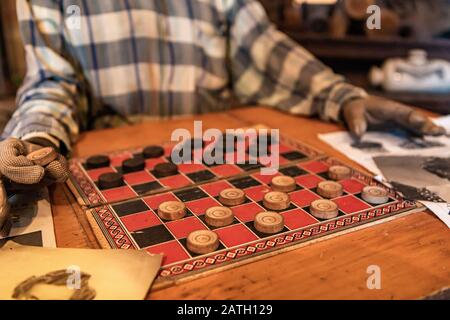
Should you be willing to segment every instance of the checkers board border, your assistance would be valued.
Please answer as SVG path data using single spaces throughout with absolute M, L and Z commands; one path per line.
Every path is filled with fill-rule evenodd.
M 397 200 L 397 201 L 363 210 L 307 226 L 236 246 L 220 250 L 209 254 L 180 261 L 161 267 L 157 283 L 172 283 L 184 278 L 188 279 L 206 271 L 211 271 L 217 268 L 230 268 L 246 262 L 250 262 L 280 251 L 293 249 L 298 246 L 305 245 L 314 240 L 318 241 L 350 232 L 379 223 L 385 222 L 407 214 L 424 210 L 414 202 L 406 201 L 392 189 L 368 175 L 352 168 L 352 177 L 369 185 L 380 186 L 389 191 L 389 195 Z M 90 214 L 94 217 L 95 222 L 90 219 L 91 223 L 101 223 L 100 228 L 95 228 L 96 236 L 107 240 L 108 247 L 124 249 L 137 249 L 138 247 L 110 206 L 106 205 L 90 210 Z M 331 165 L 343 165 L 340 161 L 333 158 L 324 158 L 319 160 Z M 106 241 L 100 241 L 103 245 Z

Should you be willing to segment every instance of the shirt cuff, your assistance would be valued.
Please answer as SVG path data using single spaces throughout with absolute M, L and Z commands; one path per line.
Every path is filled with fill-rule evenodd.
M 30 140 L 36 138 L 40 138 L 45 139 L 49 141 L 55 146 L 59 149 L 60 149 L 61 145 L 60 141 L 49 134 L 44 132 L 33 132 L 31 133 L 25 134 L 21 139 L 27 141 L 25 140 Z
M 341 110 L 343 105 L 349 101 L 356 99 L 365 98 L 368 96 L 367 92 L 360 88 L 344 82 L 335 85 L 332 89 L 325 104 L 323 115 L 324 120 L 337 122 L 341 121 Z

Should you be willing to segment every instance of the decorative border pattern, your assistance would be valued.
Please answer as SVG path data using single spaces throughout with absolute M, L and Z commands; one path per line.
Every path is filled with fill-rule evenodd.
M 247 245 L 234 249 L 191 260 L 161 269 L 159 276 L 162 278 L 167 278 L 173 276 L 178 276 L 188 272 L 198 270 L 209 267 L 214 267 L 226 262 L 236 260 L 245 256 L 267 252 L 273 249 L 303 242 L 313 237 L 322 236 L 336 232 L 358 224 L 367 223 L 373 220 L 403 212 L 416 207 L 413 202 L 403 201 L 380 208 L 377 208 L 351 215 L 343 216 L 341 218 L 298 230 L 292 231 L 284 235 L 280 235 L 265 239 L 253 244 Z
M 322 223 L 289 232 L 285 234 L 271 237 L 246 245 L 222 252 L 191 259 L 178 264 L 169 266 L 161 269 L 159 275 L 160 278 L 166 278 L 183 275 L 190 272 L 212 267 L 216 267 L 227 262 L 233 262 L 246 256 L 266 253 L 274 249 L 304 242 L 314 237 L 321 237 L 352 227 L 397 214 L 416 208 L 416 203 L 409 201 L 401 201 L 378 208 L 375 208 L 350 215 L 342 216 L 334 220 L 322 222 Z M 105 236 L 114 249 L 137 249 L 131 240 L 127 232 L 118 221 L 116 216 L 112 213 L 108 206 L 103 206 L 92 210 L 102 224 L 102 230 L 107 232 Z
M 108 206 L 103 206 L 92 209 L 92 213 L 95 214 L 96 221 L 102 223 L 101 228 L 105 236 L 114 249 L 137 249 L 137 248 L 132 241 L 128 233 L 122 226 L 118 221 L 117 217 L 112 213 Z M 106 230 L 107 234 L 104 233 Z
M 96 189 L 91 180 L 87 178 L 87 176 L 84 172 L 81 167 L 81 162 L 72 161 L 69 167 L 71 175 L 70 178 L 72 180 L 75 187 L 79 192 L 85 202 L 86 205 L 90 207 L 104 204 L 105 201 L 100 194 Z

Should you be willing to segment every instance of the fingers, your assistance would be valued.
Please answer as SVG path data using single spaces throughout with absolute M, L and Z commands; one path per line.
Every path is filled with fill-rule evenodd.
M 427 135 L 438 136 L 446 133 L 445 129 L 434 124 L 429 118 L 424 116 L 410 107 L 401 103 L 377 97 L 371 96 L 365 99 L 366 108 L 370 117 L 376 119 L 379 123 L 383 123 L 387 124 L 389 122 L 393 123 L 417 135 Z
M 439 136 L 443 135 L 447 132 L 444 128 L 437 125 L 432 122 L 429 118 L 422 115 L 416 111 L 412 111 L 409 116 L 404 125 L 409 129 L 421 135 Z
M 23 142 L 17 139 L 7 139 L 0 144 L 0 172 L 9 179 L 17 183 L 26 184 L 35 184 L 42 180 L 45 173 L 44 168 L 36 165 L 31 161 L 26 158 L 26 148 Z
M 47 177 L 54 181 L 54 182 L 61 183 L 65 182 L 67 179 L 69 174 L 68 173 L 69 171 L 67 161 L 64 156 L 60 155 L 59 155 L 57 159 L 49 164 L 45 169 L 46 173 L 46 177 Z
M 366 111 L 363 100 L 355 100 L 347 103 L 344 107 L 344 118 L 347 125 L 351 133 L 355 135 L 356 137 L 361 138 L 367 130 L 368 124 L 367 126 Z

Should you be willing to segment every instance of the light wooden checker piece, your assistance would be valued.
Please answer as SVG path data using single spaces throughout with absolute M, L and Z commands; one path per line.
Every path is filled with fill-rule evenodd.
M 335 198 L 340 196 L 343 195 L 343 189 L 342 185 L 337 182 L 333 181 L 323 181 L 319 183 L 318 184 L 317 189 L 317 193 L 323 197 L 329 199 Z
M 316 200 L 311 203 L 310 208 L 310 213 L 315 217 L 321 219 L 331 219 L 337 217 L 339 213 L 338 206 L 337 204 L 332 201 L 328 200 L 320 199 L 321 200 Z
M 375 186 L 367 186 L 363 188 L 361 196 L 363 200 L 371 204 L 377 205 L 387 203 L 389 200 L 389 196 L 388 191 L 383 188 Z
M 218 235 L 215 232 L 207 230 L 200 230 L 192 232 L 188 235 L 187 240 L 187 246 L 188 250 L 194 253 L 199 254 L 205 254 L 213 252 L 218 249 L 220 244 Z
M 186 214 L 186 207 L 184 203 L 177 201 L 168 201 L 160 204 L 157 211 L 158 211 L 158 215 L 164 220 L 170 220 L 170 221 L 182 219 Z
M 263 204 L 266 209 L 272 210 L 279 211 L 287 209 L 290 205 L 290 199 L 289 195 L 283 192 L 273 191 L 265 194 L 263 200 Z
M 289 176 L 275 176 L 271 181 L 271 186 L 274 191 L 285 192 L 285 193 L 293 191 L 297 188 L 295 179 Z
M 52 162 L 57 158 L 58 154 L 54 149 L 50 147 L 46 147 L 30 153 L 27 155 L 27 159 L 31 161 L 36 165 L 42 166 L 46 166 Z
M 221 191 L 219 195 L 219 200 L 223 205 L 230 206 L 234 206 L 239 205 L 245 202 L 246 198 L 245 193 L 243 190 L 236 188 L 229 188 Z
M 254 225 L 255 229 L 262 233 L 269 234 L 273 234 L 278 233 L 282 231 L 284 227 L 284 217 L 280 214 L 275 212 L 271 212 L 263 212 L 259 213 L 255 216 Z
M 352 174 L 352 170 L 349 168 L 345 166 L 337 165 L 333 166 L 331 166 L 328 171 L 328 177 L 332 180 L 338 181 L 351 178 Z
M 217 206 L 215 206 L 207 209 L 205 215 L 205 222 L 209 225 L 213 227 L 222 227 L 227 226 L 233 223 L 234 219 L 234 215 L 231 209 L 227 207 Z

